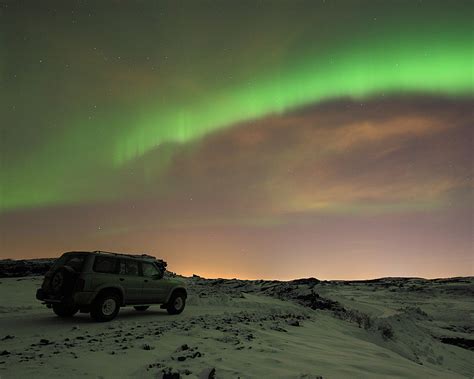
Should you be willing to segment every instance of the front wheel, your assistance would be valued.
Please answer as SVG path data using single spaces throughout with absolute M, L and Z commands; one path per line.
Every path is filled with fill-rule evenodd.
M 178 293 L 173 293 L 170 299 L 166 308 L 168 313 L 171 314 L 179 314 L 184 310 L 186 298 L 185 294 L 181 292 L 176 292 Z
M 52 308 L 54 312 L 57 316 L 65 318 L 74 316 L 79 310 L 79 307 L 75 306 L 76 305 L 62 304 L 53 304 Z
M 109 321 L 115 318 L 119 312 L 120 306 L 120 301 L 119 297 L 115 294 L 111 293 L 98 296 L 94 301 L 92 305 L 91 313 L 91 317 L 95 320 L 100 322 Z

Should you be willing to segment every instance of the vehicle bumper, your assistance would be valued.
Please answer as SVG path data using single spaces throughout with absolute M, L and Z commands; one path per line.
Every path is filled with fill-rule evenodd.
M 63 297 L 56 297 L 50 294 L 48 294 L 41 288 L 37 290 L 36 295 L 36 299 L 43 301 L 46 303 L 60 303 L 63 301 Z
M 39 289 L 37 289 L 36 295 L 36 299 L 40 300 L 44 300 L 45 296 L 45 293 L 43 289 L 41 288 Z
M 55 296 L 47 293 L 41 288 L 36 291 L 36 298 L 42 301 L 47 304 L 54 303 L 61 303 L 70 302 L 71 298 L 69 297 L 67 298 L 63 296 Z M 74 303 L 78 305 L 90 305 L 93 299 L 95 292 L 75 292 L 72 297 Z

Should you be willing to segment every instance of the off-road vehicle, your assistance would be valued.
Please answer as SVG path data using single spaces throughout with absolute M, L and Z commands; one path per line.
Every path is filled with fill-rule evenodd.
M 71 317 L 79 311 L 83 313 L 90 313 L 92 318 L 98 321 L 108 321 L 114 319 L 122 306 L 133 306 L 138 311 L 145 311 L 151 304 L 159 304 L 171 314 L 179 314 L 184 310 L 187 293 L 183 283 L 176 279 L 164 277 L 166 263 L 148 255 L 135 255 L 96 251 L 92 252 L 67 252 L 57 259 L 50 270 L 46 274 L 41 288 L 37 290 L 36 298 L 42 301 L 60 317 Z

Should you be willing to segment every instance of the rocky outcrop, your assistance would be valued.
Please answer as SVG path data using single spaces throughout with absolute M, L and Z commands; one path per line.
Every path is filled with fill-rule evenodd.
M 8 259 L 0 260 L 0 278 L 15 277 L 34 276 L 39 275 L 43 275 L 51 268 L 53 264 L 55 259 L 51 258 L 46 258 L 44 259 L 16 260 Z

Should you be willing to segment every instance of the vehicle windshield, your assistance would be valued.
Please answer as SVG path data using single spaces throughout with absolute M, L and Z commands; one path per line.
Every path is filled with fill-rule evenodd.
M 54 262 L 52 269 L 53 270 L 60 266 L 66 265 L 71 267 L 72 268 L 76 271 L 80 271 L 81 270 L 87 254 L 83 253 L 68 253 L 64 254 Z

